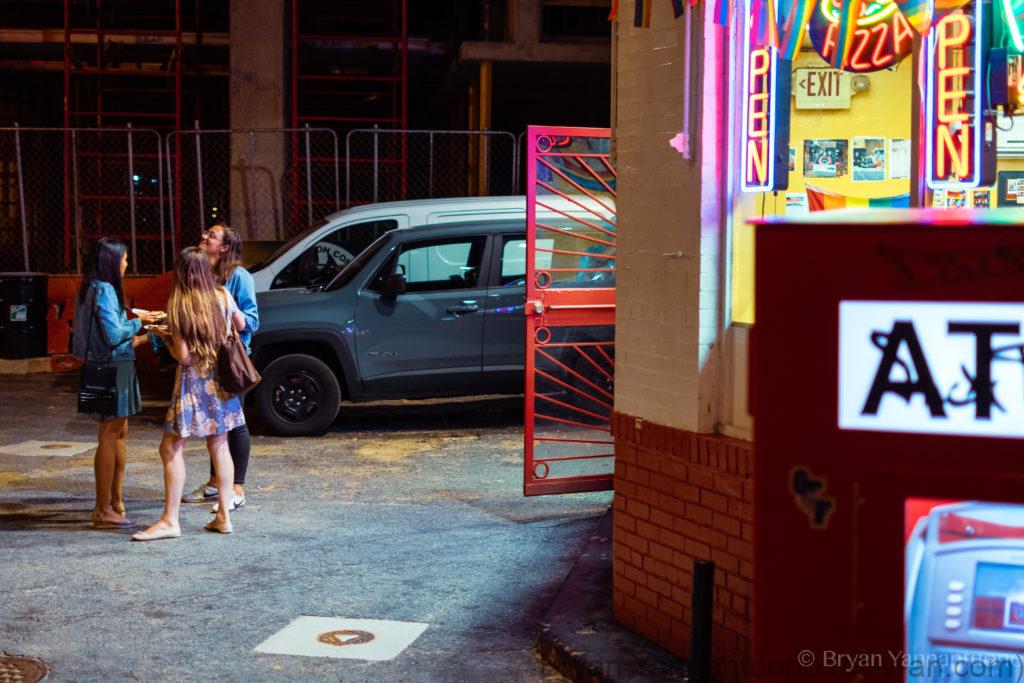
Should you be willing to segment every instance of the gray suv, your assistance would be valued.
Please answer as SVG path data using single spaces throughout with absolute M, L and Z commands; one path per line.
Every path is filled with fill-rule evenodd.
M 372 243 L 326 286 L 265 292 L 258 295 L 261 325 L 253 340 L 253 359 L 264 378 L 252 396 L 269 429 L 284 435 L 313 435 L 325 432 L 337 416 L 342 399 L 356 401 L 522 393 L 524 380 L 525 326 L 524 316 L 526 249 L 524 220 L 438 224 L 392 231 Z

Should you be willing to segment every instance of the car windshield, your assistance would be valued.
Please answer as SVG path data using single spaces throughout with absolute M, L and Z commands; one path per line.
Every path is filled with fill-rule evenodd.
M 361 270 L 366 262 L 373 258 L 385 245 L 389 240 L 391 233 L 389 232 L 380 237 L 359 254 L 342 270 L 337 275 L 324 289 L 324 291 L 332 291 L 341 288 L 350 282 Z
M 293 247 L 314 232 L 319 230 L 331 221 L 325 220 L 314 225 L 288 240 L 277 249 L 268 257 L 248 269 L 251 271 L 257 271 L 289 251 Z

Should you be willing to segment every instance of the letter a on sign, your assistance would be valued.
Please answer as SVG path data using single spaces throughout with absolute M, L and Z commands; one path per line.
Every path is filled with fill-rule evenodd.
M 979 436 L 1024 439 L 1024 338 L 1020 337 L 1024 321 L 1024 303 L 962 302 L 842 301 L 839 306 L 839 357 L 838 428 L 853 430 Z

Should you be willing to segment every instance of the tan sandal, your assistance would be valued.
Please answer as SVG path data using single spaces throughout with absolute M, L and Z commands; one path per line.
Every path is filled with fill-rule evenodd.
M 151 541 L 167 539 L 179 538 L 181 534 L 180 529 L 170 529 L 168 530 L 149 533 L 142 531 L 136 533 L 131 536 L 131 541 Z

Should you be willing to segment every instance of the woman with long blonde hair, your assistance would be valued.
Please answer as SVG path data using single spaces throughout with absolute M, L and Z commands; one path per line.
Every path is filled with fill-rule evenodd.
M 165 506 L 162 517 L 146 530 L 133 535 L 133 540 L 148 541 L 180 536 L 179 511 L 186 474 L 182 450 L 187 437 L 205 436 L 209 453 L 215 468 L 220 502 L 215 518 L 204 527 L 209 531 L 228 533 L 232 531 L 229 515 L 232 505 L 233 464 L 228 451 L 227 432 L 245 423 L 240 396 L 228 394 L 219 384 L 217 369 L 217 354 L 231 324 L 237 332 L 245 328 L 245 320 L 231 296 L 217 284 L 205 253 L 197 247 L 188 247 L 182 251 L 175 265 L 173 287 L 167 310 L 168 327 L 160 331 L 172 355 L 179 362 L 171 403 L 165 420 L 164 435 L 159 449 L 164 468 Z
M 238 232 L 223 223 L 216 223 L 203 233 L 198 246 L 206 254 L 217 281 L 222 284 L 235 301 L 245 318 L 246 327 L 238 332 L 239 340 L 244 344 L 247 352 L 251 353 L 250 341 L 259 326 L 259 320 L 253 276 L 241 265 L 242 249 L 242 239 Z M 251 440 L 247 425 L 243 424 L 229 431 L 227 437 L 229 450 L 234 468 L 234 480 L 232 500 L 232 511 L 246 505 L 244 486 L 247 472 L 251 447 Z M 202 503 L 218 497 L 216 474 L 211 462 L 208 480 L 183 496 L 183 503 Z M 213 512 L 220 507 L 216 503 Z

